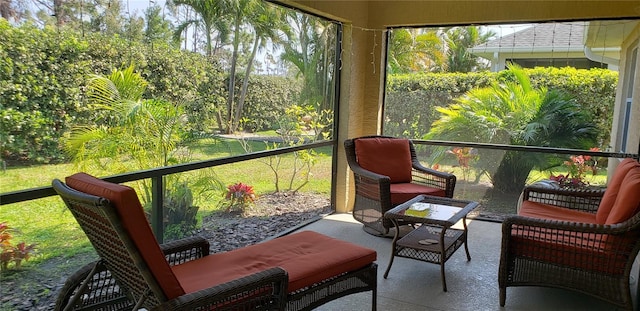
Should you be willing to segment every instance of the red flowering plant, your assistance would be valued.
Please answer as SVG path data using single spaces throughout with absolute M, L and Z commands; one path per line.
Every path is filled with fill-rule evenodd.
M 227 191 L 225 195 L 226 200 L 230 201 L 226 211 L 227 212 L 231 211 L 233 207 L 237 208 L 244 213 L 245 208 L 254 203 L 256 196 L 254 192 L 253 187 L 246 184 L 240 182 L 233 184 L 227 186 Z
M 13 237 L 11 233 L 11 229 L 5 221 L 0 224 L 0 271 L 5 271 L 9 269 L 9 264 L 13 263 L 15 268 L 19 269 L 23 260 L 28 260 L 30 256 L 35 250 L 36 244 L 31 244 L 27 245 L 24 241 L 14 246 L 11 241 Z
M 453 154 L 457 158 L 458 164 L 462 169 L 463 173 L 463 179 L 467 181 L 470 174 L 471 165 L 470 167 L 471 161 L 477 160 L 478 156 L 478 153 L 476 149 L 470 147 L 466 147 L 462 148 L 460 147 L 456 147 L 451 150 L 445 151 L 449 154 Z
M 568 173 L 565 175 L 562 174 L 556 175 L 551 174 L 550 180 L 555 181 L 563 188 L 584 188 L 590 185 L 585 179 L 587 173 L 591 172 L 592 176 L 597 174 L 597 159 L 594 157 L 586 155 L 579 155 L 577 156 L 570 156 L 570 160 L 563 163 L 563 164 L 567 169 Z M 599 148 L 591 148 L 590 151 L 599 151 Z

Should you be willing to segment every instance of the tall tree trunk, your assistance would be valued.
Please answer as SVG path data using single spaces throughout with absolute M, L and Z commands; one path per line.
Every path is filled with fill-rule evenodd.
M 66 16 L 65 17 L 64 7 L 63 9 L 64 1 L 62 0 L 54 0 L 53 3 L 53 9 L 56 20 L 56 26 L 59 27 L 63 25 L 64 25 Z
M 241 89 L 241 93 L 237 103 L 235 114 L 234 122 L 232 127 L 232 131 L 235 132 L 238 128 L 241 117 L 248 88 L 249 79 L 252 68 L 253 62 L 257 53 L 257 51 L 261 41 L 261 39 L 256 35 L 253 46 L 252 52 L 247 65 L 245 72 L 243 83 Z
M 234 111 L 235 107 L 234 106 L 235 88 L 236 70 L 238 58 L 240 37 L 240 21 L 241 17 L 238 15 L 236 15 L 235 20 L 234 30 L 233 47 L 232 60 L 228 87 L 227 112 L 227 116 L 226 133 L 230 134 L 233 130 L 232 126 L 234 122 L 233 117 L 235 116 Z

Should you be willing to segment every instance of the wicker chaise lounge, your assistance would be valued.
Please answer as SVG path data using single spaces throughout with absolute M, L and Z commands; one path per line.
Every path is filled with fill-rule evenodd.
M 602 299 L 627 310 L 633 309 L 630 287 L 630 271 L 640 248 L 640 163 L 631 159 L 626 159 L 619 164 L 606 190 L 579 190 L 553 189 L 530 186 L 524 189 L 522 205 L 518 215 L 507 218 L 502 225 L 502 247 L 499 271 L 500 306 L 504 306 L 506 302 L 506 288 L 513 286 L 541 286 L 562 288 L 581 292 Z
M 376 310 L 377 271 L 376 251 L 310 231 L 299 232 L 265 242 L 223 253 L 210 254 L 208 241 L 198 238 L 191 238 L 159 246 L 151 231 L 134 190 L 129 187 L 103 181 L 81 172 L 65 178 L 66 184 L 58 180 L 53 180 L 53 187 L 67 205 L 95 248 L 100 258 L 96 264 L 81 269 L 66 284 L 58 300 L 57 308 L 61 310 L 87 310 L 91 309 L 114 310 L 144 308 L 150 310 L 309 310 L 334 299 L 353 293 L 372 291 L 372 310 Z

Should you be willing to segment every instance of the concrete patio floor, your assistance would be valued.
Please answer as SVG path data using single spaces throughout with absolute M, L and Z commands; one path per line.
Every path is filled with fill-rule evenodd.
M 516 310 L 618 310 L 615 306 L 587 295 L 560 289 L 533 287 L 511 287 L 507 289 L 507 299 L 504 309 L 499 306 L 497 278 L 501 238 L 501 224 L 472 219 L 469 223 L 469 249 L 472 261 L 467 261 L 464 251 L 461 247 L 446 263 L 445 270 L 448 291 L 443 293 L 439 265 L 403 258 L 395 258 L 387 280 L 383 278 L 389 260 L 391 249 L 391 239 L 376 237 L 363 232 L 361 223 L 356 222 L 350 214 L 334 214 L 304 227 L 299 230 L 310 230 L 375 249 L 378 256 L 378 280 L 377 309 L 381 311 L 394 310 L 400 311 L 435 310 L 472 310 L 476 311 L 493 310 L 511 311 Z M 351 295 L 334 301 L 317 308 L 318 311 L 333 310 L 371 310 L 371 292 Z M 635 292 L 635 278 L 638 274 L 637 261 L 632 276 L 632 296 Z

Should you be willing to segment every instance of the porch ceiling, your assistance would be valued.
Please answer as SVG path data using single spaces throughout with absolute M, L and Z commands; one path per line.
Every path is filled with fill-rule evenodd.
M 525 0 L 503 1 L 498 0 L 484 1 L 480 0 L 456 1 L 433 0 L 413 1 L 390 1 L 368 0 L 352 1 L 330 0 L 267 0 L 307 11 L 365 28 L 375 29 L 398 26 L 415 26 L 448 25 L 476 23 L 501 23 L 574 20 L 579 19 L 610 19 L 640 17 L 640 2 L 636 0 L 596 1 Z

